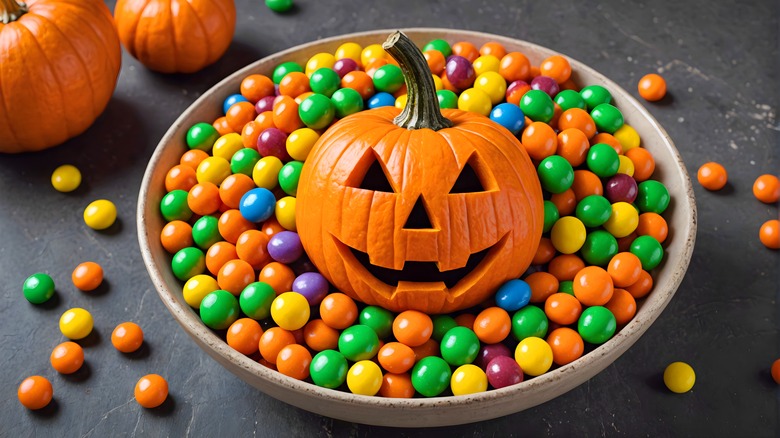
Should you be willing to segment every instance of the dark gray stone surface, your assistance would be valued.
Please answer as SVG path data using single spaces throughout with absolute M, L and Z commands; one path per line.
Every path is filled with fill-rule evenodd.
M 780 356 L 778 332 L 778 254 L 763 247 L 757 237 L 759 225 L 777 215 L 777 207 L 762 204 L 752 197 L 751 186 L 758 174 L 778 172 L 778 3 L 774 1 L 578 1 L 544 2 L 503 0 L 483 1 L 297 1 L 295 12 L 276 16 L 258 0 L 237 0 L 239 19 L 232 47 L 218 63 L 192 76 L 153 74 L 125 53 L 117 90 L 107 109 L 88 132 L 55 149 L 36 154 L 0 156 L 0 276 L 2 299 L 0 310 L 0 436 L 362 436 L 507 436 L 530 435 L 777 436 L 780 431 L 779 390 L 768 375 L 771 362 Z M 695 185 L 699 215 L 699 232 L 691 267 L 674 300 L 647 333 L 628 352 L 598 376 L 565 395 L 533 409 L 492 421 L 432 430 L 402 430 L 365 426 L 331 420 L 288 406 L 258 392 L 224 370 L 193 343 L 162 306 L 142 264 L 136 237 L 135 205 L 146 162 L 166 129 L 195 98 L 228 74 L 261 57 L 316 38 L 363 30 L 415 26 L 447 27 L 485 31 L 531 41 L 580 59 L 636 95 L 636 81 L 647 72 L 663 72 L 671 95 L 661 103 L 646 105 L 674 139 L 692 175 L 707 160 L 723 163 L 731 174 L 728 188 L 712 194 Z M 62 311 L 78 305 L 93 312 L 96 331 L 83 342 L 88 365 L 74 376 L 59 376 L 49 365 L 50 350 L 63 339 L 56 325 Z M 41 412 L 29 412 L 16 402 L 16 386 L 32 373 L 47 376 L 55 387 L 55 403 Z M 154 372 L 169 378 L 171 400 L 157 410 L 142 410 L 133 399 L 132 389 L 139 376 Z M 83 226 L 81 210 L 96 198 L 109 198 L 118 205 L 120 221 L 107 232 L 97 233 Z M 124 356 L 110 346 L 112 327 L 125 320 L 138 321 L 146 332 L 146 346 L 139 354 Z M 49 272 L 57 283 L 57 298 L 42 307 L 29 304 L 20 293 L 24 278 L 37 271 Z M 660 374 L 668 363 L 679 360 L 692 364 L 698 375 L 693 392 L 678 396 L 664 389 Z M 107 283 L 98 294 L 80 293 L 70 284 L 71 269 L 88 259 L 103 265 Z M 60 194 L 48 183 L 53 168 L 71 162 L 82 170 L 85 183 L 73 194 Z

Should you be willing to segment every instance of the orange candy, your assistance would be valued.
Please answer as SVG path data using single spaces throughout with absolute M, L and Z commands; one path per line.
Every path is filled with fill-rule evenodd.
M 780 181 L 777 176 L 765 174 L 758 177 L 755 181 L 753 187 L 753 194 L 759 201 L 770 204 L 778 202 L 780 198 Z
M 466 58 L 469 62 L 473 63 L 480 55 L 479 50 L 472 43 L 468 42 L 458 42 L 453 44 L 451 48 L 453 54 L 459 56 Z
M 645 181 L 651 177 L 655 169 L 655 163 L 651 153 L 645 149 L 640 147 L 633 148 L 625 152 L 625 156 L 631 160 L 634 166 L 634 171 L 633 178 L 638 182 Z
M 669 229 L 666 220 L 659 214 L 651 212 L 646 212 L 639 215 L 639 222 L 636 231 L 639 236 L 648 235 L 655 238 L 659 243 L 663 243 L 667 238 Z
M 125 322 L 120 324 L 113 330 L 111 338 L 112 344 L 118 351 L 125 353 L 131 353 L 139 349 L 143 343 L 144 335 L 143 330 L 136 324 L 132 322 Z
M 264 129 L 261 123 L 257 121 L 257 117 L 256 119 L 245 124 L 241 132 L 242 143 L 245 148 L 256 148 L 258 138 Z M 257 116 L 258 118 L 262 116 L 264 119 L 269 116 L 265 113 L 273 114 L 269 111 L 267 111 L 262 114 Z M 272 122 L 272 118 L 268 119 Z
M 433 356 L 440 356 L 440 348 L 438 342 L 431 338 L 421 345 L 412 347 L 415 354 L 415 361 L 418 362 L 422 359 L 426 357 Z
M 242 101 L 234 104 L 229 108 L 225 116 L 226 121 L 233 132 L 242 132 L 245 125 L 253 120 L 256 116 L 255 105 L 249 102 Z
M 174 220 L 165 225 L 161 232 L 161 243 L 164 249 L 171 254 L 174 254 L 180 250 L 194 245 L 192 234 L 192 228 L 188 223 L 178 220 Z
M 249 176 L 242 174 L 232 174 L 223 180 L 218 189 L 219 197 L 222 203 L 223 203 L 232 209 L 239 209 L 240 201 L 244 194 L 250 190 L 256 187 L 253 180 Z
M 342 330 L 352 325 L 358 316 L 358 311 L 357 306 L 352 298 L 342 293 L 331 293 L 326 296 L 320 304 L 320 316 L 325 323 L 330 327 L 335 329 Z
M 304 327 L 304 341 L 308 347 L 315 351 L 321 351 L 331 349 L 337 349 L 339 336 L 340 335 L 339 331 L 329 326 L 321 319 L 312 319 Z
M 312 355 L 304 346 L 297 344 L 290 344 L 281 349 L 278 354 L 276 361 L 277 370 L 284 375 L 300 380 L 304 380 L 309 377 L 310 367 L 312 359 Z
M 619 155 L 623 155 L 622 145 L 619 140 L 609 133 L 602 132 L 597 134 L 590 139 L 590 144 L 593 145 L 600 143 L 606 144 L 612 147 Z
M 539 245 L 531 263 L 533 265 L 540 265 L 548 263 L 556 254 L 556 250 L 552 243 L 551 239 L 544 237 L 540 239 Z
M 379 390 L 379 394 L 381 397 L 392 398 L 413 398 L 415 391 L 410 377 L 408 373 L 400 374 L 386 373 L 383 377 L 382 383 Z
M 587 153 L 590 146 L 588 139 L 581 130 L 573 128 L 569 128 L 560 132 L 557 137 L 557 154 L 561 156 L 569 162 L 574 167 L 579 166 L 585 162 Z
M 454 317 L 455 322 L 459 326 L 465 327 L 473 330 L 474 324 L 476 319 L 475 315 L 468 313 L 464 313 Z
M 228 242 L 235 244 L 239 236 L 244 232 L 255 228 L 254 224 L 248 220 L 244 218 L 238 209 L 229 209 L 221 214 L 218 224 L 218 229 L 221 236 Z
M 304 72 L 291 72 L 284 76 L 284 77 L 279 84 L 279 91 L 281 95 L 289 96 L 294 98 L 304 93 L 311 91 L 309 78 Z
M 29 409 L 34 410 L 40 409 L 48 405 L 51 401 L 53 397 L 53 389 L 49 380 L 41 376 L 31 376 L 22 381 L 18 388 L 17 395 L 19 400 L 22 405 Z
M 225 135 L 229 133 L 235 132 L 231 127 L 227 120 L 226 116 L 222 116 L 215 120 L 212 125 L 216 129 L 220 136 Z
M 563 325 L 569 325 L 575 323 L 579 318 L 582 312 L 582 306 L 579 300 L 570 294 L 559 292 L 549 296 L 545 302 L 544 310 L 549 320 L 555 323 Z
M 780 227 L 779 225 L 780 221 L 774 219 L 766 222 L 760 227 L 759 236 L 760 240 L 767 248 L 774 249 L 780 249 Z
M 251 102 L 254 103 L 265 97 L 273 95 L 275 91 L 274 83 L 271 79 L 264 75 L 256 74 L 252 74 L 243 79 L 240 86 L 240 93 Z
M 219 188 L 214 184 L 210 182 L 204 181 L 193 186 L 190 190 L 187 197 L 187 203 L 193 213 L 203 216 L 217 212 L 222 203 L 219 193 Z
M 250 355 L 258 351 L 259 347 L 259 342 L 263 332 L 262 328 L 258 322 L 250 318 L 241 318 L 232 323 L 228 329 L 226 336 L 226 341 L 230 347 L 243 354 Z
M 566 216 L 572 215 L 576 208 L 577 202 L 577 198 L 575 192 L 572 187 L 566 190 L 566 191 L 552 195 L 550 199 L 555 205 L 558 210 L 561 217 Z
M 653 284 L 653 278 L 648 272 L 643 270 L 640 274 L 639 279 L 635 283 L 630 286 L 623 288 L 628 292 L 636 299 L 639 299 L 647 295 L 651 291 Z
M 369 99 L 374 93 L 373 79 L 366 73 L 359 71 L 353 71 L 348 73 L 341 79 L 341 88 L 351 88 L 357 91 L 364 100 Z
M 165 180 L 165 187 L 168 192 L 175 190 L 180 190 L 189 191 L 197 182 L 196 172 L 194 168 L 184 164 L 180 164 L 173 167 L 167 172 Z
M 84 362 L 84 355 L 83 348 L 77 343 L 68 341 L 57 345 L 53 350 L 50 356 L 50 361 L 53 368 L 58 372 L 62 374 L 72 374 L 80 369 Z
M 292 269 L 286 265 L 278 262 L 272 262 L 265 265 L 260 272 L 258 276 L 258 281 L 264 282 L 270 285 L 278 295 L 282 293 L 291 291 L 295 275 Z
M 603 196 L 604 191 L 601 179 L 594 173 L 588 170 L 581 169 L 574 171 L 574 178 L 571 189 L 573 190 L 576 201 L 578 202 L 588 196 L 595 195 L 599 195 Z
M 511 319 L 508 313 L 503 309 L 499 307 L 488 307 L 478 314 L 474 323 L 473 330 L 481 342 L 489 344 L 495 344 L 503 341 L 507 337 L 511 330 Z
M 254 270 L 260 270 L 266 265 L 273 261 L 267 251 L 267 246 L 270 239 L 266 234 L 258 230 L 248 230 L 240 235 L 236 243 L 236 251 L 239 258 L 248 263 Z
M 215 276 L 217 276 L 220 270 L 224 264 L 231 260 L 238 258 L 235 246 L 231 243 L 222 241 L 214 244 L 207 250 L 205 257 L 205 263 L 209 272 Z
M 613 257 L 608 264 L 607 271 L 613 281 L 614 287 L 626 287 L 631 285 L 638 281 L 642 270 L 641 260 L 631 252 L 620 252 Z
M 557 278 L 550 273 L 541 271 L 543 272 L 536 272 L 531 274 L 524 279 L 526 283 L 530 286 L 531 292 L 530 303 L 542 303 L 551 295 L 558 292 L 559 282 Z
M 274 216 L 265 221 L 262 226 L 262 232 L 266 234 L 269 238 L 280 232 L 285 230 L 278 222 Z
M 436 75 L 440 75 L 444 71 L 445 65 L 445 59 L 441 52 L 437 50 L 427 50 L 423 54 L 432 73 Z
M 644 76 L 640 79 L 637 86 L 639 94 L 641 97 L 648 101 L 657 101 L 662 99 L 666 95 L 667 87 L 664 78 L 657 74 L 652 73 Z
M 780 384 L 780 359 L 776 359 L 773 363 L 771 367 L 771 375 L 776 384 Z
M 304 125 L 299 116 L 298 109 L 299 105 L 291 96 L 278 96 L 274 102 L 273 109 L 273 115 L 272 120 L 274 125 L 279 129 L 287 134 L 289 134 L 298 129 L 304 127 Z
M 236 296 L 240 294 L 246 286 L 254 281 L 255 275 L 254 271 L 251 265 L 245 261 L 239 259 L 235 259 L 227 262 L 222 266 L 218 272 L 217 281 L 220 288 L 227 291 Z
M 557 137 L 555 132 L 548 124 L 541 122 L 533 122 L 522 131 L 521 142 L 529 156 L 533 159 L 540 160 L 555 154 L 557 146 Z
M 283 329 L 279 327 L 272 327 L 267 330 L 261 335 L 258 346 L 259 346 L 259 351 L 263 358 L 270 363 L 275 364 L 280 351 L 285 347 L 297 343 L 292 332 Z
M 552 78 L 559 84 L 566 82 L 570 78 L 572 71 L 570 64 L 567 59 L 559 55 L 554 55 L 542 61 L 539 67 L 541 75 L 547 76 Z
M 99 287 L 103 280 L 103 275 L 104 275 L 102 267 L 98 264 L 94 262 L 89 261 L 79 264 L 74 270 L 71 277 L 73 283 L 79 290 L 86 291 L 91 291 Z
M 377 355 L 379 364 L 388 372 L 397 374 L 404 373 L 410 369 L 415 363 L 415 352 L 411 347 L 399 342 L 389 342 L 380 348 Z
M 553 362 L 560 366 L 568 364 L 581 357 L 584 352 L 584 343 L 580 335 L 573 329 L 566 327 L 562 327 L 554 330 L 547 336 L 547 343 L 551 346 L 553 357 Z
M 495 58 L 501 59 L 507 54 L 506 50 L 503 45 L 497 42 L 490 41 L 486 43 L 480 47 L 479 52 L 481 56 L 491 55 L 497 57 Z
M 530 71 L 531 67 L 530 62 L 526 56 L 519 52 L 511 52 L 500 58 L 499 74 L 509 83 L 519 80 L 526 81 L 530 81 Z
M 164 378 L 156 374 L 150 374 L 141 378 L 137 383 L 135 387 L 134 394 L 136 400 L 143 408 L 154 408 L 160 406 L 166 399 L 168 395 L 168 383 Z
M 721 189 L 727 184 L 728 176 L 726 169 L 718 163 L 713 162 L 709 162 L 702 165 L 699 169 L 697 175 L 698 182 L 706 189 L 712 191 L 716 191 Z
M 592 138 L 596 132 L 596 127 L 594 122 L 590 115 L 586 111 L 579 108 L 570 108 L 562 113 L 558 121 L 558 129 L 562 131 L 568 129 L 578 129 L 584 133 L 588 139 Z
M 585 263 L 580 257 L 574 254 L 561 254 L 551 260 L 548 266 L 548 272 L 557 278 L 559 282 L 564 281 L 572 281 L 580 270 L 585 269 Z
M 573 281 L 573 291 L 575 296 L 583 305 L 590 306 L 601 306 L 607 303 L 613 295 L 614 287 L 612 279 L 608 272 L 602 268 L 597 266 L 588 266 L 577 273 Z
M 197 149 L 193 149 L 184 153 L 180 159 L 180 164 L 191 168 L 196 172 L 197 168 L 202 161 L 210 156 L 207 152 Z M 187 191 L 190 189 L 188 187 Z
M 422 312 L 413 310 L 407 310 L 397 315 L 393 322 L 392 330 L 395 337 L 398 341 L 411 347 L 420 346 L 430 339 L 433 331 L 433 323 L 431 317 Z
M 625 325 L 635 316 L 637 308 L 635 299 L 629 292 L 623 289 L 615 288 L 612 297 L 604 306 L 615 316 L 616 322 L 619 325 Z

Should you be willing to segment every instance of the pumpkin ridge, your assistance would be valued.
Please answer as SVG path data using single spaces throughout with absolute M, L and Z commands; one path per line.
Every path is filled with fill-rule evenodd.
M 2 73 L 6 70 L 0 68 L 0 95 L 3 108 L 6 120 L 8 123 L 7 129 L 14 141 L 14 144 L 19 143 L 19 138 L 14 129 L 15 124 L 10 118 L 9 103 L 5 101 L 8 97 L 6 93 L 2 91 L 3 77 Z M 4 26 L 0 30 L 0 49 L 4 48 L 3 39 L 14 30 L 11 26 Z M 2 52 L 0 52 L 0 60 L 4 57 Z M 12 30 L 4 32 L 6 27 Z
M 152 32 L 148 29 L 151 25 L 150 21 L 153 17 L 145 17 L 144 14 L 148 8 L 157 2 L 157 0 L 150 0 L 139 10 L 137 14 L 139 18 L 136 26 L 135 39 L 133 42 L 136 54 L 134 55 L 142 64 L 149 63 L 148 59 L 150 51 L 147 50 L 148 42 L 147 32 Z M 144 28 L 139 33 L 139 29 L 143 24 Z
M 176 37 L 176 32 L 175 28 L 177 19 L 174 17 L 173 8 L 173 2 L 177 0 L 172 0 L 167 2 L 167 5 L 171 19 L 170 20 L 170 25 L 166 27 L 168 31 L 171 35 L 171 40 L 173 44 L 172 57 L 174 68 L 176 71 L 178 65 L 177 58 L 178 48 L 179 48 Z
M 204 44 L 206 47 L 206 57 L 205 57 L 207 65 L 209 65 L 214 62 L 211 58 L 212 56 L 212 49 L 210 41 L 208 37 L 208 33 L 205 26 L 202 21 L 195 8 L 190 1 L 185 0 L 178 3 L 181 5 L 186 4 L 189 9 L 191 13 L 201 30 L 203 36 Z
M 235 21 L 235 18 L 232 18 L 226 15 L 222 8 L 216 7 L 217 11 L 219 11 L 219 13 L 223 18 L 226 25 L 230 24 L 230 23 Z M 213 0 L 206 0 L 208 5 L 213 6 Z M 194 0 L 187 0 L 189 4 L 190 1 L 196 1 Z
M 126 9 L 129 3 L 123 0 L 119 0 L 115 7 L 115 20 L 120 40 L 122 40 L 121 35 L 125 32 L 120 32 L 119 23 L 129 19 L 123 18 L 129 15 L 131 22 L 120 27 L 127 30 L 126 41 L 123 41 L 123 45 L 130 55 L 137 59 L 137 51 L 135 45 L 137 34 L 137 27 L 141 18 L 141 14 L 144 8 L 148 5 L 151 0 L 146 0 L 142 8 L 136 13 L 129 13 Z

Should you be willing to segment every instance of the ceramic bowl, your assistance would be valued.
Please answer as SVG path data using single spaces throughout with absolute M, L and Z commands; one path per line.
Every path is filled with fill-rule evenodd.
M 201 96 L 179 117 L 161 140 L 149 162 L 140 190 L 137 214 L 138 236 L 145 265 L 162 301 L 176 320 L 201 348 L 228 370 L 255 387 L 274 398 L 315 413 L 352 422 L 401 427 L 424 427 L 461 424 L 495 418 L 520 411 L 552 399 L 580 385 L 604 369 L 635 343 L 659 316 L 670 301 L 685 275 L 693 250 L 696 231 L 696 210 L 691 183 L 680 156 L 666 132 L 639 102 L 619 86 L 591 68 L 567 56 L 573 68 L 573 79 L 579 86 L 599 84 L 609 89 L 626 122 L 636 129 L 642 140 L 642 146 L 651 151 L 657 164 L 654 178 L 664 183 L 673 200 L 665 215 L 670 227 L 664 262 L 654 271 L 655 285 L 651 294 L 641 302 L 636 316 L 611 339 L 576 361 L 514 386 L 466 396 L 404 399 L 392 399 L 364 396 L 323 388 L 287 377 L 263 366 L 233 349 L 202 323 L 197 313 L 186 304 L 182 295 L 182 283 L 173 276 L 170 266 L 171 256 L 162 248 L 159 237 L 165 223 L 159 211 L 160 201 L 165 194 L 164 180 L 167 172 L 186 150 L 185 135 L 190 126 L 197 122 L 212 121 L 221 115 L 222 103 L 226 96 L 238 92 L 241 79 L 252 73 L 271 74 L 275 66 L 286 61 L 305 63 L 310 56 L 322 52 L 333 53 L 342 42 L 353 41 L 364 46 L 384 41 L 393 29 L 358 33 L 323 39 L 286 50 L 260 60 L 230 75 Z M 420 46 L 435 38 L 442 38 L 450 42 L 469 41 L 478 46 L 488 41 L 499 41 L 510 51 L 521 51 L 536 65 L 545 58 L 558 53 L 534 44 L 506 37 L 475 32 L 445 29 L 416 28 L 403 31 Z

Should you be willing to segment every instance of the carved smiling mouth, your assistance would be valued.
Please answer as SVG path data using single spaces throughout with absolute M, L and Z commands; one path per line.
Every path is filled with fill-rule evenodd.
M 347 245 L 334 236 L 335 241 L 343 257 L 352 257 L 372 275 L 377 279 L 390 286 L 397 287 L 400 282 L 432 283 L 443 282 L 447 288 L 451 289 L 472 272 L 479 271 L 483 262 L 488 263 L 504 245 L 507 235 L 490 247 L 470 255 L 466 265 L 460 268 L 446 271 L 441 271 L 435 262 L 406 261 L 402 270 L 392 269 L 374 265 L 370 263 L 368 254 Z

